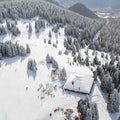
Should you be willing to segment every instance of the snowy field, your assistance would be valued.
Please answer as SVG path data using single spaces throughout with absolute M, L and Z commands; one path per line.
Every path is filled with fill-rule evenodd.
M 5 58 L 2 62 L 2 66 L 0 69 L 0 120 L 64 120 L 64 116 L 63 112 L 59 111 L 58 113 L 54 113 L 54 110 L 59 107 L 66 109 L 67 108 L 73 108 L 76 114 L 77 101 L 81 98 L 85 98 L 87 96 L 84 94 L 75 93 L 64 91 L 60 88 L 63 86 L 63 83 L 58 80 L 52 81 L 50 76 L 51 72 L 51 68 L 47 66 L 45 61 L 47 53 L 48 53 L 52 56 L 58 61 L 60 68 L 66 67 L 65 68 L 67 72 L 68 76 L 68 77 L 72 75 L 78 74 L 83 75 L 90 76 L 92 77 L 93 75 L 89 67 L 73 65 L 70 66 L 68 63 L 68 58 L 72 63 L 72 59 L 73 60 L 71 55 L 66 56 L 65 54 L 59 55 L 58 52 L 60 51 L 64 52 L 65 48 L 63 47 L 64 33 L 64 29 L 60 29 L 60 35 L 58 35 L 52 34 L 52 43 L 55 43 L 57 39 L 58 41 L 58 46 L 59 47 L 55 48 L 51 45 L 53 44 L 49 45 L 44 43 L 44 39 L 48 40 L 48 35 L 50 29 L 52 29 L 48 27 L 47 29 L 41 31 L 40 35 L 36 35 L 34 29 L 32 35 L 29 35 L 27 31 L 26 30 L 26 24 L 31 21 L 26 21 L 21 20 L 20 22 L 19 20 L 18 26 L 22 34 L 18 37 L 14 37 L 9 34 L 5 37 L 1 37 L 0 39 L 4 42 L 10 40 L 15 43 L 16 42 L 24 46 L 26 46 L 26 44 L 29 44 L 31 50 L 31 54 L 26 57 Z M 97 103 L 100 116 L 100 120 L 111 120 L 111 116 L 108 113 L 106 109 L 106 104 L 104 101 L 104 99 L 98 86 L 95 85 L 95 87 L 93 87 L 93 92 L 90 99 L 94 102 L 96 102 Z M 37 75 L 35 76 L 31 73 L 27 71 L 27 63 L 29 58 L 35 59 L 37 63 L 38 70 L 37 71 Z M 57 86 L 56 90 L 53 90 L 51 95 L 44 94 L 43 95 L 41 91 L 38 91 L 38 89 L 42 83 L 45 88 L 48 83 L 53 86 Z M 32 28 L 34 28 L 34 24 L 34 20 L 32 20 Z M 101 100 L 94 96 L 99 96 L 100 94 Z M 52 114 L 52 118 L 48 117 L 51 112 Z M 84 57 L 84 51 L 85 50 L 81 51 Z M 40 98 L 43 97 L 43 99 Z M 27 90 L 25 89 L 28 88 Z

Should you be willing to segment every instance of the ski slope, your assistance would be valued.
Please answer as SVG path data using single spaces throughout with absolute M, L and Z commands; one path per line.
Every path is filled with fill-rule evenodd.
M 61 68 L 65 67 L 68 77 L 72 75 L 77 74 L 89 76 L 93 76 L 91 71 L 89 67 L 83 66 L 71 65 L 71 67 L 68 63 L 68 57 L 71 62 L 73 61 L 73 60 L 71 55 L 66 56 L 65 54 L 59 55 L 58 54 L 59 50 L 60 51 L 64 52 L 65 48 L 63 46 L 63 41 L 65 37 L 64 33 L 64 29 L 60 29 L 60 35 L 56 35 L 52 32 L 52 43 L 55 43 L 57 39 L 58 41 L 58 46 L 59 47 L 55 48 L 51 45 L 53 44 L 49 45 L 44 43 L 44 39 L 48 40 L 48 34 L 51 29 L 50 27 L 46 28 L 45 30 L 41 30 L 40 35 L 36 35 L 35 32 L 34 26 L 35 22 L 34 23 L 35 18 L 31 20 L 21 20 L 18 22 L 18 26 L 22 34 L 18 37 L 14 37 L 9 34 L 5 37 L 1 37 L 1 41 L 5 42 L 6 41 L 10 40 L 15 43 L 16 42 L 24 46 L 26 46 L 26 44 L 29 44 L 31 50 L 31 54 L 26 57 L 22 57 L 6 58 L 1 62 L 2 66 L 0 69 L 0 120 L 57 120 L 63 120 L 65 116 L 64 115 L 63 113 L 56 113 L 52 112 L 58 107 L 63 107 L 64 109 L 69 108 L 73 108 L 76 114 L 77 114 L 77 110 L 76 109 L 78 100 L 86 97 L 86 95 L 64 91 L 60 88 L 63 86 L 63 83 L 58 80 L 54 81 L 52 81 L 50 76 L 51 72 L 51 68 L 49 68 L 46 64 L 45 60 L 46 56 L 48 53 L 56 59 L 58 63 L 60 68 Z M 45 88 L 48 83 L 52 84 L 53 86 L 57 85 L 57 89 L 51 93 L 55 96 L 53 98 L 49 95 L 44 94 L 44 99 L 41 99 L 42 95 L 41 96 L 41 91 L 37 91 L 37 90 L 42 83 Z M 32 72 L 28 72 L 27 69 L 27 63 L 29 58 L 35 59 L 37 63 L 37 68 L 38 68 L 36 77 L 34 76 Z M 98 107 L 100 115 L 100 120 L 110 120 L 110 116 L 108 115 L 107 111 L 103 112 L 102 111 L 101 105 L 98 104 Z M 97 102 L 98 98 L 95 98 L 95 95 L 100 94 L 100 90 L 95 87 L 94 88 L 94 92 L 92 97 L 92 101 Z M 33 30 L 32 35 L 29 35 L 27 31 L 26 30 L 26 25 L 30 22 L 31 22 Z M 101 103 L 104 107 L 106 105 L 103 100 L 102 96 L 100 96 L 102 99 Z M 48 117 L 51 112 L 52 114 L 52 118 Z M 82 54 L 84 54 L 85 50 L 81 50 Z M 25 89 L 28 88 L 28 90 Z

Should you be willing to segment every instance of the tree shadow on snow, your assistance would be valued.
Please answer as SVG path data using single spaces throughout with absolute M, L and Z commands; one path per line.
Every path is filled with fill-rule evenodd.
M 100 82 L 99 81 L 95 81 L 96 86 L 97 85 L 100 92 L 106 103 L 107 103 L 108 95 L 101 90 L 100 86 Z
M 63 93 L 66 97 L 74 97 L 76 99 L 81 98 L 85 99 L 88 95 L 88 94 L 81 93 L 67 90 L 63 90 L 62 94 Z
M 26 57 L 20 57 L 20 61 L 23 62 L 24 61 Z
M 36 73 L 30 70 L 27 70 L 28 79 L 29 77 L 33 77 L 34 81 L 36 77 Z
M 57 40 L 58 38 L 58 33 L 55 33 L 55 36 Z
M 11 34 L 11 39 L 9 40 L 14 40 L 21 35 L 16 36 L 12 35 Z
M 14 63 L 19 61 L 20 59 L 21 63 L 25 58 L 25 57 L 16 56 L 18 57 L 13 57 L 9 58 L 7 57 L 3 58 L 2 62 L 3 60 L 3 64 L 5 64 L 5 66 L 10 65 Z
M 51 65 L 52 64 L 48 64 L 46 63 L 47 68 L 50 69 Z
M 120 112 L 115 112 L 117 113 L 109 113 L 109 115 L 111 119 L 112 120 L 118 120 L 119 116 L 120 116 Z
M 35 35 L 38 40 L 39 38 L 41 34 L 41 33 L 45 31 L 45 27 L 44 30 L 42 27 L 39 32 L 35 32 Z
M 7 35 L 1 35 L 0 37 L 0 41 L 3 41 L 6 36 Z
M 60 80 L 61 87 L 63 90 L 64 84 L 65 86 L 66 81 L 62 80 Z
M 28 39 L 31 39 L 32 35 L 33 34 L 28 32 Z

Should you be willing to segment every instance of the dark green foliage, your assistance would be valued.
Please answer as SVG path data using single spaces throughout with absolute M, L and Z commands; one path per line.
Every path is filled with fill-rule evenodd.
M 114 88 L 114 84 L 112 82 L 112 78 L 109 76 L 104 76 L 104 77 L 101 83 L 101 86 L 100 86 L 103 92 L 111 94 L 112 92 L 113 94 Z
M 11 24 L 10 33 L 11 31 L 12 35 L 17 36 L 21 33 L 17 26 L 15 25 L 17 24 Z
M 28 30 L 29 33 L 32 33 L 32 28 L 31 23 L 29 23 Z
M 44 30 L 45 26 L 45 21 L 40 18 L 39 19 L 35 21 L 35 29 L 36 33 L 39 33 L 41 28 L 43 28 Z
M 50 54 L 47 54 L 46 58 L 46 62 L 47 64 L 51 64 L 53 68 L 54 68 L 58 69 L 59 67 L 57 61 L 52 57 L 48 55 Z
M 118 71 L 114 72 L 113 79 L 114 85 L 115 83 L 115 88 L 117 88 L 119 86 L 120 82 L 120 70 L 116 70 Z
M 26 53 L 29 53 L 27 54 L 31 53 L 31 51 L 29 45 L 27 43 L 26 48 Z
M 53 45 L 53 47 L 57 48 L 57 46 L 54 42 Z
M 65 68 L 64 68 L 60 70 L 59 75 L 59 79 L 62 80 L 66 80 L 67 78 L 67 74 Z
M 60 27 L 59 24 L 57 24 L 53 26 L 52 30 L 54 33 L 58 33 Z
M 49 38 L 53 37 L 52 36 L 51 31 L 49 31 Z
M 120 120 L 120 117 L 117 119 Z
M 0 25 L 0 35 L 6 35 L 7 33 L 5 27 L 2 25 Z
M 52 64 L 52 68 L 54 68 L 58 69 L 59 67 L 57 62 L 52 56 L 51 58 Z
M 89 56 L 86 56 L 85 62 L 87 67 L 88 65 L 89 67 Z
M 51 58 L 48 53 L 46 57 L 46 62 L 47 64 L 51 64 L 52 63 Z
M 80 120 L 79 119 L 76 115 L 74 119 L 76 120 Z
M 28 70 L 30 70 L 34 72 L 35 74 L 37 70 L 37 65 L 35 60 L 29 59 L 28 62 L 27 66 Z
M 77 57 L 75 56 L 74 55 L 73 62 L 77 63 Z
M 51 40 L 52 39 L 48 40 L 48 44 L 51 44 Z
M 97 57 L 96 55 L 93 61 L 93 62 L 95 65 L 99 65 L 99 62 Z
M 68 50 L 65 50 L 64 54 L 67 55 L 69 54 Z
M 77 109 L 79 114 L 80 113 L 81 114 L 80 117 L 81 120 L 99 120 L 97 108 L 97 105 L 94 103 L 90 103 L 88 98 L 87 98 L 84 100 L 81 99 L 78 103 Z
M 56 44 L 58 44 L 58 40 L 56 40 Z
M 44 39 L 44 43 L 46 43 L 46 39 Z
M 1 52 L 0 55 L 0 60 L 4 59 L 3 58 Z
M 97 69 L 97 73 L 101 81 L 103 80 L 104 74 L 104 69 L 102 67 L 98 66 Z
M 104 25 L 104 27 L 100 30 L 100 34 L 99 39 L 94 42 L 94 46 L 96 50 L 101 51 L 108 52 L 106 53 L 111 52 L 117 55 L 119 54 L 120 56 L 120 46 L 119 48 L 120 44 L 119 40 L 120 34 L 120 28 L 119 23 L 120 25 L 120 21 L 117 17 L 116 19 L 109 19 L 109 20 L 108 24 Z
M 101 53 L 101 57 L 104 58 L 104 53 Z
M 26 50 L 23 46 L 19 46 L 20 50 L 19 48 L 19 55 L 22 56 L 26 56 L 27 52 L 26 54 Z
M 93 72 L 93 76 L 94 80 L 97 80 L 97 75 L 98 77 L 97 70 L 96 70 L 94 71 Z
M 62 55 L 62 51 L 59 51 L 59 55 Z
M 119 111 L 119 103 L 120 97 L 119 99 L 119 94 L 115 89 L 113 93 L 109 95 L 108 100 L 107 108 L 110 113 L 120 112 Z
M 81 54 L 79 52 L 77 59 L 78 63 L 81 64 L 82 59 L 81 58 Z
M 1 57 L 8 57 L 21 56 L 26 56 L 27 52 L 26 54 L 26 50 L 23 46 L 19 46 L 16 42 L 16 44 L 14 44 L 10 41 L 4 43 L 0 43 L 0 49 Z

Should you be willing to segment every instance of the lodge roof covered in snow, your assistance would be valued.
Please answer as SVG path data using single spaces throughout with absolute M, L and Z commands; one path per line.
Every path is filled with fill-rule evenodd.
M 83 76 L 77 75 L 73 75 L 69 77 L 65 84 L 63 88 L 66 90 L 68 90 L 76 92 L 84 93 L 89 94 L 93 85 L 94 79 L 90 76 Z

